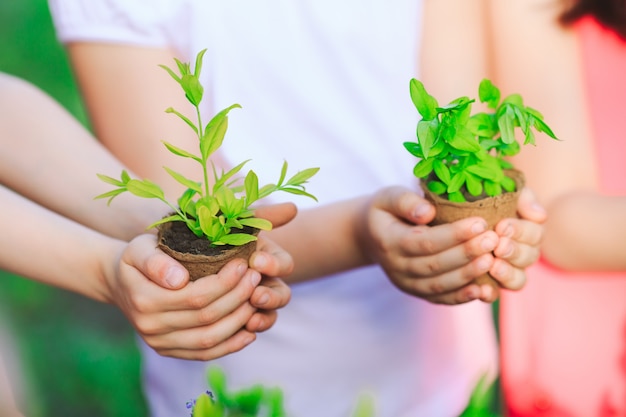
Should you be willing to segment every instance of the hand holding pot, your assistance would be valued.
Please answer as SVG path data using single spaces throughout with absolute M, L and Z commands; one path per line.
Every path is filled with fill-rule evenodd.
M 496 280 L 503 288 L 514 290 L 522 289 L 526 281 L 526 275 L 524 269 L 538 260 L 540 253 L 540 245 L 542 241 L 544 232 L 543 224 L 547 218 L 546 210 L 540 206 L 531 190 L 525 187 L 520 193 L 517 212 L 520 218 L 507 218 L 502 220 L 496 225 L 495 230 L 499 237 L 499 243 L 493 253 L 496 257 L 493 265 L 489 272 L 490 276 Z
M 363 224 L 368 226 L 362 230 L 362 245 L 373 261 L 380 264 L 394 284 L 403 291 L 435 303 L 448 304 L 457 304 L 479 299 L 488 302 L 494 301 L 499 295 L 489 288 L 471 283 L 475 278 L 496 268 L 500 285 L 505 288 L 518 289 L 522 268 L 529 265 L 538 247 L 529 236 L 534 236 L 539 226 L 531 221 L 507 219 L 502 224 L 501 228 L 514 233 L 506 236 L 507 240 L 502 243 L 497 232 L 488 230 L 486 222 L 481 217 L 471 217 L 451 223 L 431 227 L 426 225 L 434 218 L 435 210 L 433 206 L 413 191 L 403 187 L 389 187 L 375 194 L 364 214 Z M 525 213 L 530 212 L 523 201 L 520 205 Z M 515 256 L 504 250 L 514 247 Z M 503 257 L 497 259 L 493 252 L 497 250 Z
M 188 282 L 188 272 L 172 258 L 156 248 L 156 236 L 144 234 L 131 241 L 122 253 L 117 271 L 107 275 L 110 298 L 124 313 L 148 345 L 161 355 L 196 360 L 210 360 L 239 350 L 255 340 L 255 334 L 244 328 L 257 310 L 248 301 L 261 281 L 261 274 L 247 266 L 246 261 L 239 259 L 232 260 L 212 279 L 202 279 L 195 282 Z M 270 319 L 266 327 L 274 323 Z

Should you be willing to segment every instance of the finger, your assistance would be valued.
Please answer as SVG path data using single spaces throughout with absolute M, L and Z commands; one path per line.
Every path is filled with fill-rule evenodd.
M 518 268 L 503 260 L 496 258 L 492 267 L 489 272 L 492 277 L 500 284 L 500 286 L 509 290 L 520 290 L 526 283 L 527 277 L 524 269 Z
M 508 238 L 501 238 L 494 252 L 495 256 L 509 263 L 513 266 L 519 268 L 525 268 L 536 262 L 540 256 L 540 245 L 527 245 Z
M 254 307 L 265 310 L 282 308 L 287 305 L 291 298 L 291 290 L 287 284 L 279 278 L 271 277 L 263 277 L 260 285 L 255 288 L 250 298 L 250 302 Z
M 251 318 L 248 322 L 245 327 L 248 331 L 257 333 L 265 331 L 269 329 L 274 325 L 278 318 L 278 314 L 276 310 L 260 310 L 253 314 Z
M 520 219 L 506 218 L 497 223 L 494 230 L 499 236 L 509 238 L 528 245 L 539 245 L 543 239 L 544 233 L 544 226 L 534 222 Z
M 264 275 L 269 276 L 277 276 L 284 277 L 289 275 L 293 272 L 294 266 L 294 262 L 291 255 L 270 239 L 260 236 L 258 242 L 257 250 L 252 255 L 249 260 L 249 266 Z
M 162 288 L 146 278 L 133 268 L 127 265 L 121 265 L 121 268 L 133 269 L 121 274 L 130 277 L 134 271 L 134 278 L 125 282 L 125 304 L 123 310 L 130 314 L 149 315 L 169 311 L 197 310 L 207 306 L 236 287 L 248 270 L 247 261 L 240 259 L 236 259 L 226 264 L 217 275 L 202 278 L 189 283 L 184 287 L 175 291 Z
M 197 350 L 206 350 L 211 349 L 223 342 L 242 329 L 256 311 L 257 310 L 248 303 L 241 305 L 230 314 L 218 321 L 209 325 L 174 331 L 158 335 L 142 335 L 147 344 L 158 351 L 174 349 Z
M 205 326 L 216 323 L 231 314 L 245 304 L 249 304 L 249 300 L 261 279 L 260 274 L 252 269 L 248 269 L 245 275 L 239 282 L 236 287 L 208 303 L 201 299 L 202 307 L 179 311 L 166 311 L 160 314 L 144 315 L 135 320 L 135 326 L 140 333 L 146 335 L 160 335 L 186 329 Z M 214 277 L 210 277 L 202 279 L 214 279 Z
M 292 203 L 283 203 L 259 207 L 255 209 L 254 214 L 256 217 L 263 218 L 271 222 L 274 227 L 279 227 L 291 221 L 297 215 L 297 207 Z
M 435 209 L 429 202 L 410 189 L 403 187 L 388 187 L 382 193 L 377 193 L 373 205 L 381 209 L 390 213 L 396 217 L 403 219 L 412 224 L 420 224 L 424 225 L 432 221 L 435 215 Z
M 186 285 L 189 280 L 189 273 L 181 264 L 157 248 L 157 237 L 149 234 L 142 234 L 131 241 L 123 255 L 123 261 L 129 265 L 133 266 L 153 282 L 163 288 L 170 289 L 179 289 Z
M 436 304 L 451 305 L 463 304 L 472 301 L 480 299 L 481 295 L 481 289 L 477 284 L 471 283 L 457 290 L 446 293 L 422 297 L 428 301 Z
M 188 360 L 205 361 L 216 359 L 241 350 L 256 340 L 256 335 L 242 328 L 232 336 L 210 348 L 206 349 L 184 349 L 180 348 L 174 349 L 162 349 L 156 350 L 160 355 L 165 356 Z
M 471 239 L 431 255 L 425 255 L 419 256 L 419 253 L 428 253 L 438 249 L 433 249 L 429 246 L 435 244 L 436 238 L 426 240 L 420 243 L 420 249 L 415 252 L 415 256 L 410 256 L 405 258 L 406 266 L 405 271 L 412 275 L 422 277 L 437 276 L 443 273 L 459 269 L 470 262 L 492 252 L 498 246 L 498 237 L 493 231 L 487 231 Z M 445 234 L 440 239 L 445 240 L 449 238 Z M 442 247 L 448 243 L 445 243 L 440 246 Z M 457 244 L 458 240 L 452 242 Z
M 487 224 L 484 219 L 477 217 L 473 217 L 460 220 L 452 223 L 440 225 L 432 227 L 422 226 L 418 226 L 411 229 L 412 234 L 408 234 L 402 239 L 400 244 L 405 256 L 421 256 L 438 254 L 450 249 L 457 247 L 481 235 L 487 231 Z
M 544 223 L 547 218 L 547 211 L 539 203 L 530 189 L 525 187 L 520 192 L 517 211 L 519 216 L 523 219 L 529 220 L 538 223 Z
M 400 278 L 398 282 L 402 290 L 421 297 L 429 297 L 442 295 L 456 291 L 470 284 L 475 278 L 488 272 L 493 264 L 493 256 L 489 254 L 485 254 L 465 264 L 459 268 L 442 273 L 435 276 L 425 277 L 419 277 L 409 275 L 403 278 Z

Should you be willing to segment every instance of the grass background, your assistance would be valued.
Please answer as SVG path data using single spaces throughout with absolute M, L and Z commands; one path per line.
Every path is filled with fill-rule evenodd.
M 146 406 L 141 393 L 139 377 L 140 363 L 133 330 L 120 312 L 114 307 L 97 303 L 80 296 L 37 283 L 0 271 L 0 318 L 8 332 L 0 334 L 3 344 L 11 343 L 19 360 L 17 376 L 21 382 L 27 417 L 141 417 L 147 415 Z M 0 5 L 0 71 L 20 76 L 38 86 L 56 99 L 87 126 L 85 113 L 69 68 L 67 57 L 61 45 L 56 40 L 46 0 L 1 0 Z

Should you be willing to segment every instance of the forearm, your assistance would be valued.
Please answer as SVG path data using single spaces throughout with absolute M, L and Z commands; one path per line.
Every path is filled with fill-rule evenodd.
M 116 203 L 107 208 L 105 201 L 93 201 L 94 196 L 109 190 L 111 186 L 97 179 L 97 172 L 116 176 L 124 168 L 100 143 L 61 106 L 34 86 L 16 78 L 0 74 L 0 111 L 3 116 L 3 122 L 0 126 L 0 145 L 4 150 L 0 155 L 0 183 L 36 202 L 74 220 L 117 238 L 128 239 L 143 231 L 146 226 L 165 213 L 167 207 L 161 207 L 159 201 L 128 198 L 122 195 Z
M 297 217 L 288 224 L 270 232 L 270 236 L 281 246 L 287 249 L 294 259 L 295 269 L 292 275 L 284 279 L 289 282 L 297 282 L 309 280 L 344 271 L 373 263 L 365 255 L 358 240 L 357 227 L 366 227 L 361 220 L 367 203 L 367 196 L 300 211 Z
M 602 196 L 596 193 L 579 191 L 566 194 L 552 202 L 548 209 L 549 214 L 543 246 L 543 255 L 548 261 L 561 268 L 569 270 L 608 271 L 626 271 L 626 211 L 626 197 L 614 197 Z
M 101 302 L 109 302 L 105 276 L 112 274 L 124 243 L 103 235 L 45 209 L 0 186 L 0 201 L 2 201 L 3 214 L 0 218 L 0 230 L 4 231 L 0 244 L 0 268 L 22 276 L 76 292 Z

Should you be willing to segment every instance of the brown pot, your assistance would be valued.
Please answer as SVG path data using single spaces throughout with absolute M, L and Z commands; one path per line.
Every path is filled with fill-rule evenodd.
M 486 197 L 475 201 L 461 202 L 452 202 L 440 196 L 433 193 L 427 189 L 425 182 L 421 182 L 421 187 L 424 192 L 425 196 L 436 208 L 436 218 L 429 224 L 436 225 L 450 223 L 462 219 L 475 216 L 481 217 L 485 219 L 489 229 L 493 230 L 498 222 L 503 219 L 509 217 L 517 217 L 517 206 L 520 190 L 524 187 L 525 181 L 524 175 L 521 171 L 515 170 L 506 170 L 505 174 L 514 179 L 516 186 L 516 192 L 506 192 L 498 196 L 492 197 Z M 473 281 L 480 285 L 491 285 L 498 294 L 500 286 L 489 274 L 485 274 L 477 278 Z
M 257 240 L 241 246 L 224 245 L 216 246 L 211 246 L 209 241 L 204 237 L 198 237 L 181 221 L 162 223 L 158 228 L 158 247 L 178 261 L 188 270 L 192 281 L 208 275 L 217 274 L 226 263 L 233 259 L 238 258 L 248 260 L 257 247 Z M 259 229 L 252 229 L 245 231 L 255 235 L 259 234 Z

